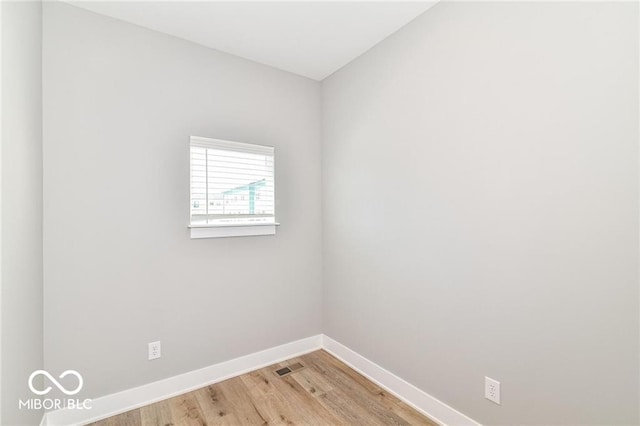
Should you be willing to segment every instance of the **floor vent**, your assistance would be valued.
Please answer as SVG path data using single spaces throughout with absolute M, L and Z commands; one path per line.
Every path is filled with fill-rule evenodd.
M 277 376 L 278 376 L 282 377 L 299 370 L 305 367 L 301 363 L 297 362 L 295 363 L 290 365 L 279 369 L 274 371 Z
M 284 376 L 292 372 L 291 368 L 285 367 L 275 371 L 275 373 L 279 376 Z

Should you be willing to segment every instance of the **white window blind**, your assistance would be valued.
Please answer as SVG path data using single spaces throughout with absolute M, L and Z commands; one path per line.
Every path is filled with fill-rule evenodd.
M 267 225 L 275 225 L 274 147 L 196 137 L 192 136 L 190 142 L 190 223 L 192 227 Z

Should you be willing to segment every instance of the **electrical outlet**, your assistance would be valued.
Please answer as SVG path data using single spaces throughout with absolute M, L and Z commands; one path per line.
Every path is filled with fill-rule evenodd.
M 159 341 L 155 341 L 157 342 L 152 342 L 148 344 L 148 359 L 151 360 L 156 359 L 161 357 L 161 342 Z
M 485 398 L 499 405 L 501 404 L 501 390 L 500 386 L 501 386 L 500 382 L 485 376 Z

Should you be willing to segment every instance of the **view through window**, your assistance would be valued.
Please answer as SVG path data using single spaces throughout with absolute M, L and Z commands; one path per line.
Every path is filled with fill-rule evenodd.
M 274 151 L 273 147 L 197 137 L 192 137 L 190 147 L 191 180 L 190 213 L 192 226 L 209 226 L 275 224 Z

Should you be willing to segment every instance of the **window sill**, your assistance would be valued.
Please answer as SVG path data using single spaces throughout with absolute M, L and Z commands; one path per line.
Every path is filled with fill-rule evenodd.
M 191 239 L 212 238 L 238 237 L 243 236 L 252 236 L 275 235 L 276 231 L 276 226 L 279 226 L 279 223 L 269 223 L 267 224 L 255 224 L 233 225 L 189 225 L 190 231 Z

